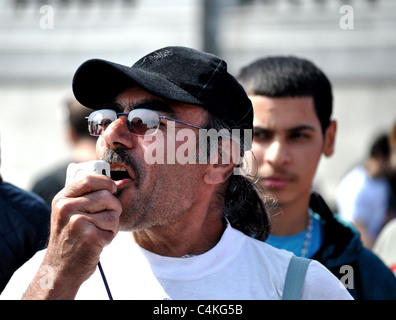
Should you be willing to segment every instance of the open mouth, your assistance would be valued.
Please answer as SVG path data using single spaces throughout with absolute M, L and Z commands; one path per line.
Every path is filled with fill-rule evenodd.
M 132 179 L 132 178 L 129 173 L 124 167 L 121 166 L 111 167 L 111 179 L 114 181 L 122 180 L 127 179 Z

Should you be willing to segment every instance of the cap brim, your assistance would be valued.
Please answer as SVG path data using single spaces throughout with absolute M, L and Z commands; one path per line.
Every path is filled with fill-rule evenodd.
M 72 86 L 75 97 L 84 106 L 94 109 L 101 109 L 105 103 L 113 102 L 118 94 L 125 89 L 134 85 L 138 85 L 147 91 L 159 97 L 184 103 L 190 104 L 203 105 L 202 102 L 177 85 L 165 78 L 157 74 L 136 68 L 122 65 L 108 61 L 99 59 L 91 59 L 82 64 L 77 70 L 74 76 Z

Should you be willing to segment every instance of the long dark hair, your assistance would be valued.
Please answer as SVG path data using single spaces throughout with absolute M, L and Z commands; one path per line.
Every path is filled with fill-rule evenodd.
M 270 212 L 275 208 L 275 200 L 266 193 L 262 186 L 258 182 L 257 173 L 244 167 L 243 174 L 232 174 L 223 187 L 220 194 L 224 199 L 224 210 L 225 216 L 233 227 L 238 230 L 249 236 L 260 240 L 265 241 L 269 235 L 271 230 Z M 206 127 L 215 129 L 219 131 L 223 129 L 231 130 L 223 121 L 209 113 L 209 118 Z M 244 152 L 244 140 L 241 136 L 240 141 L 240 147 L 242 157 L 246 156 L 248 151 Z M 210 150 L 209 144 L 207 149 Z M 246 165 L 246 161 L 242 166 Z
M 265 241 L 269 235 L 271 230 L 271 222 L 269 212 L 272 210 L 273 204 L 267 201 L 264 195 L 264 191 L 260 189 L 260 184 L 243 175 L 232 175 L 229 180 L 224 199 L 225 209 L 225 214 L 231 225 L 247 235 L 260 240 Z

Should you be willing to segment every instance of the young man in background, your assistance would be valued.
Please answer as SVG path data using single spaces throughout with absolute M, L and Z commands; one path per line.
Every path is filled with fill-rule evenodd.
M 294 57 L 270 57 L 258 60 L 243 68 L 237 78 L 244 87 L 253 104 L 254 112 L 254 128 L 253 151 L 257 160 L 260 182 L 276 199 L 281 210 L 272 220 L 272 231 L 267 242 L 273 246 L 291 251 L 298 256 L 315 259 L 322 263 L 341 280 L 355 299 L 396 299 L 396 279 L 377 256 L 363 247 L 358 232 L 352 227 L 340 221 L 330 210 L 320 195 L 312 191 L 312 184 L 321 156 L 329 157 L 333 154 L 337 126 L 335 121 L 331 119 L 332 109 L 332 92 L 331 83 L 322 71 L 309 61 Z

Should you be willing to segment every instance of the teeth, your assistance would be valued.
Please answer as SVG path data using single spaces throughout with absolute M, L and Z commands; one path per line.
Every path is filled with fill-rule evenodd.
M 115 180 L 114 181 L 126 179 L 131 179 L 131 178 L 128 172 L 125 167 L 119 165 L 115 165 L 117 166 L 111 167 L 111 179 Z
M 114 166 L 116 167 L 112 167 L 111 170 L 112 171 L 127 171 L 124 167 L 118 166 Z

